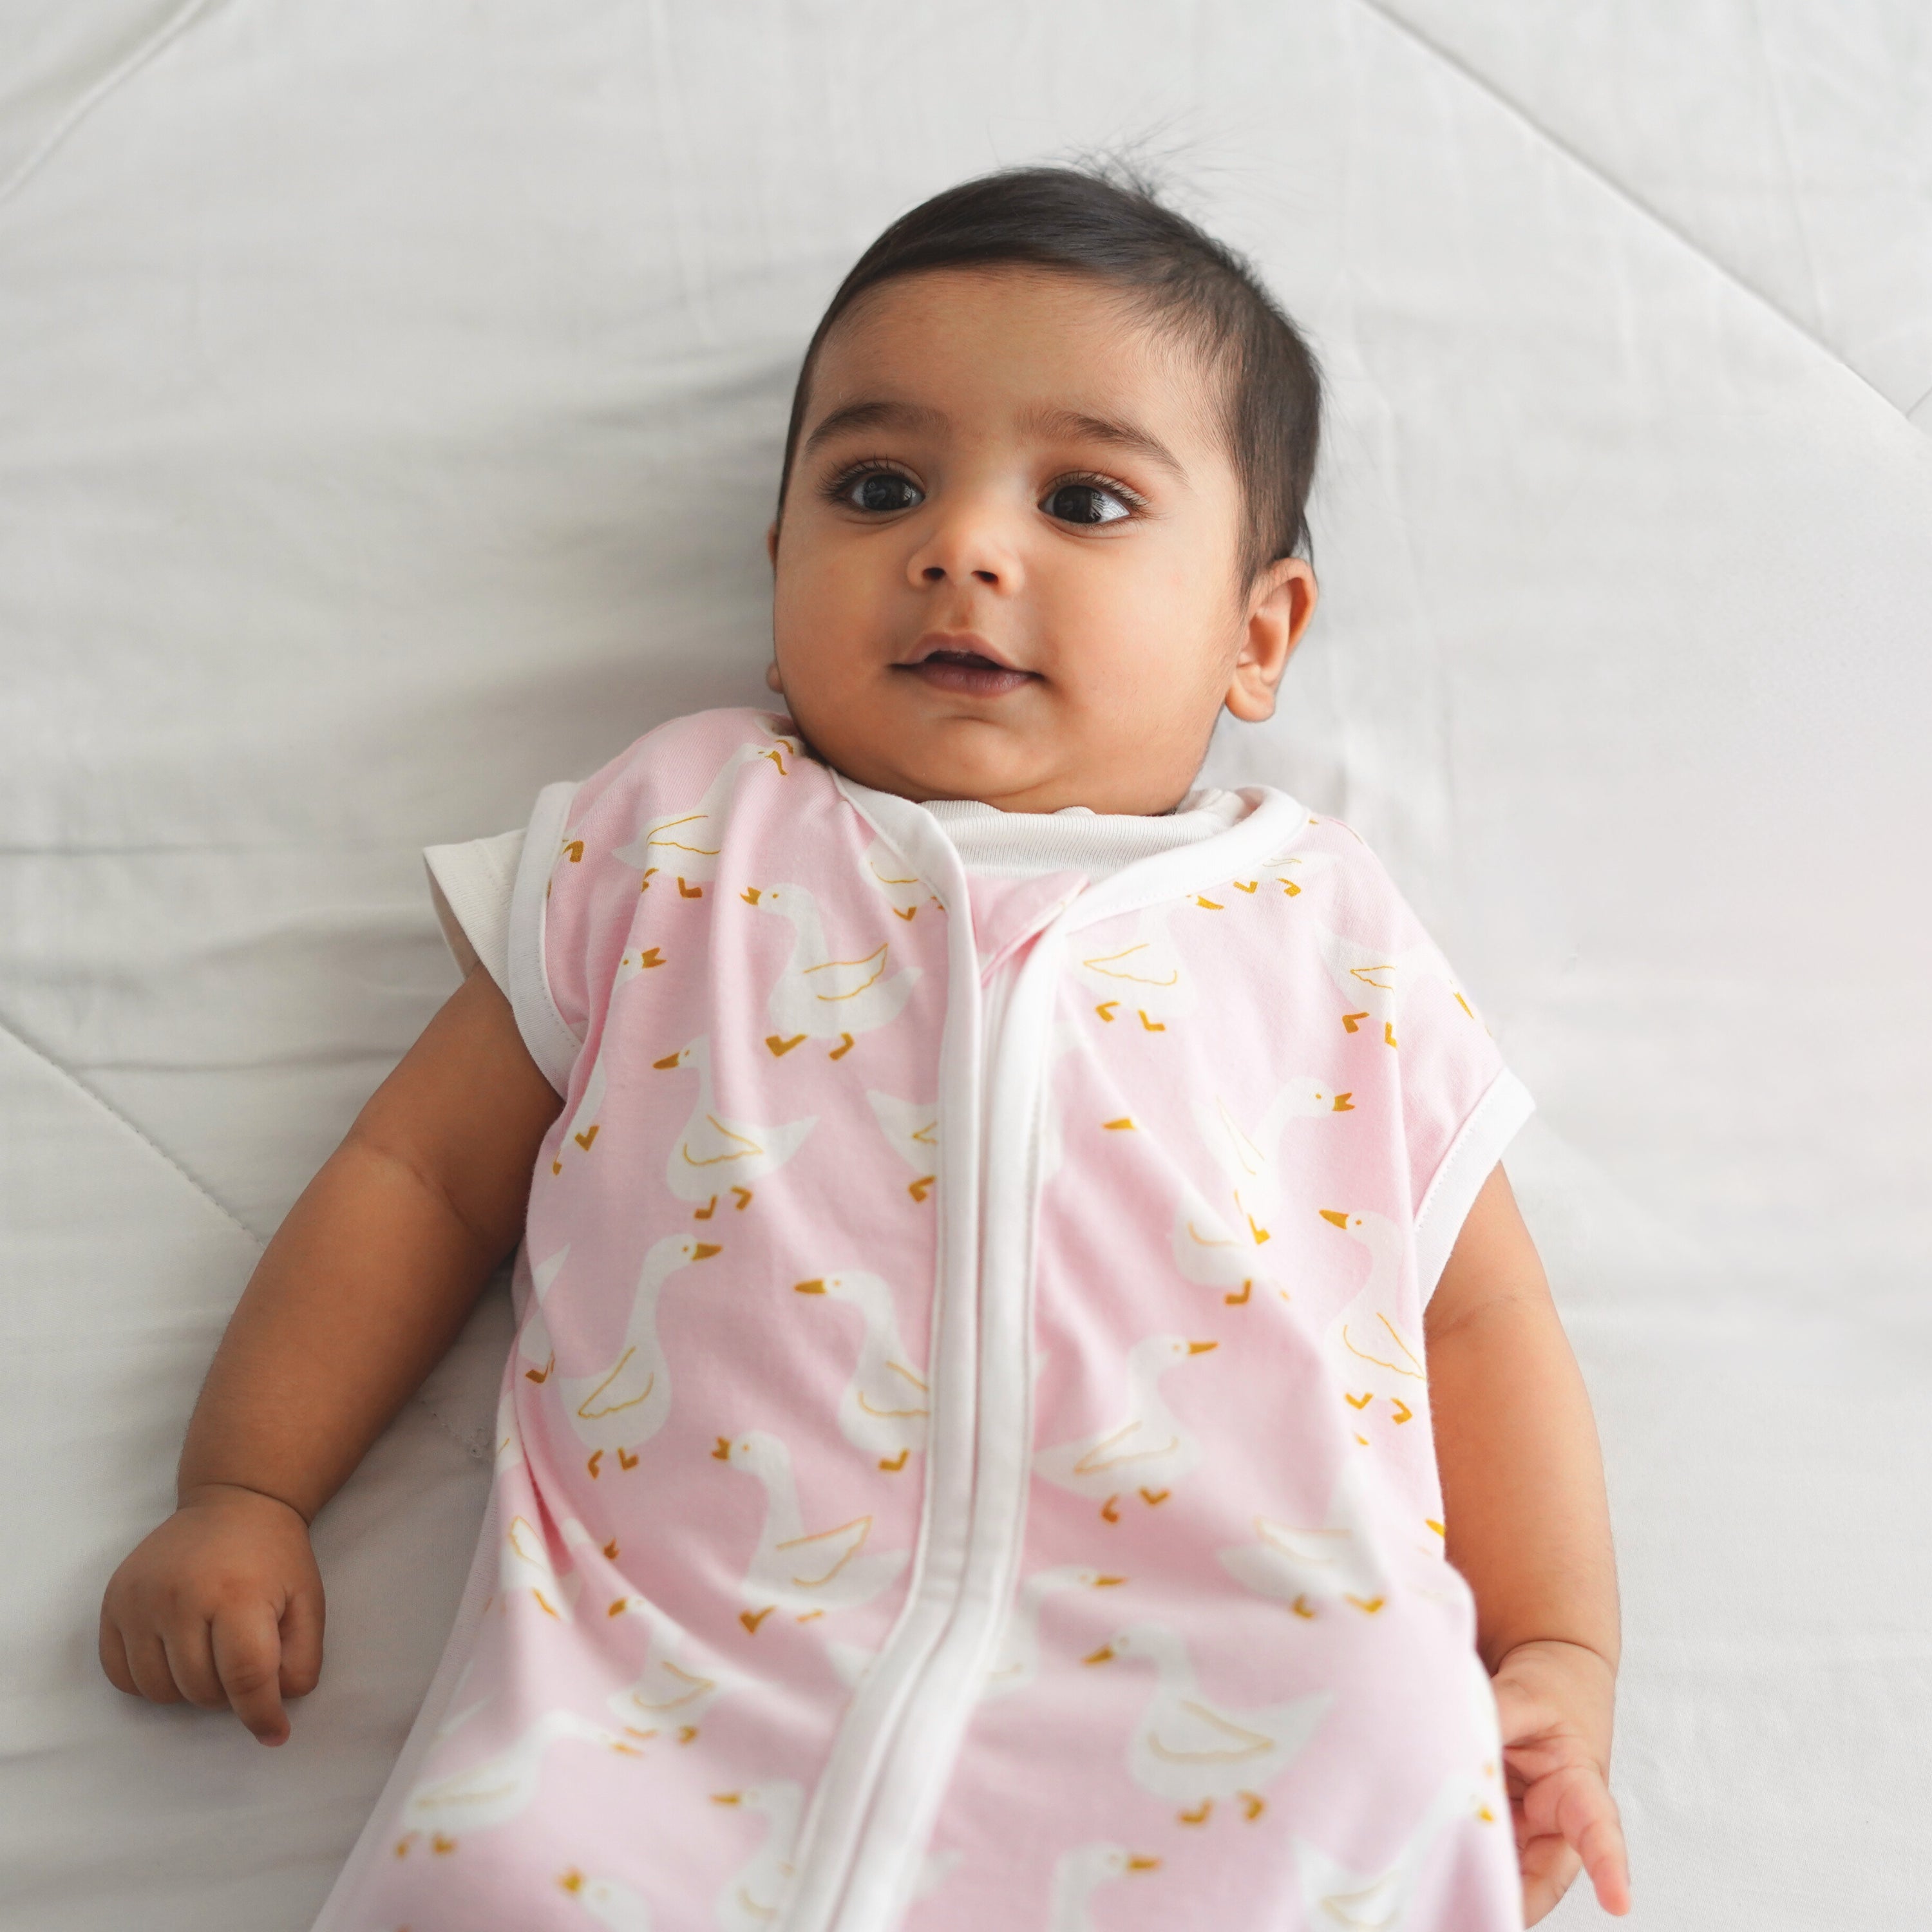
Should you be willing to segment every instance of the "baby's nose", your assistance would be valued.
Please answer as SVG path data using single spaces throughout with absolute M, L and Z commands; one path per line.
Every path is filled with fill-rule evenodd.
M 1020 588 L 1022 572 L 1013 532 L 998 512 L 988 506 L 961 505 L 952 514 L 938 519 L 908 559 L 908 575 L 916 585 L 927 589 L 951 583 L 1011 592 Z

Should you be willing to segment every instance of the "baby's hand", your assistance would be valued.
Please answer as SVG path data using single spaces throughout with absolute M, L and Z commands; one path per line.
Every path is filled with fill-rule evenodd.
M 1504 1748 L 1504 1766 L 1523 1881 L 1526 1924 L 1536 1924 L 1565 1893 L 1580 1866 L 1587 1869 L 1603 1910 L 1619 1916 L 1630 1910 L 1628 1861 L 1618 1811 L 1606 1783 L 1614 1682 L 1610 1668 L 1596 1653 L 1570 1642 L 1539 1641 L 1522 1644 L 1506 1654 L 1492 1680 Z
M 280 1744 L 290 1731 L 281 1700 L 313 1690 L 320 1673 L 324 1593 L 304 1519 L 292 1507 L 248 1489 L 211 1484 L 196 1492 L 129 1555 L 110 1580 L 104 1598 L 100 1628 L 100 1660 L 116 1688 L 162 1704 L 188 1700 L 208 1710 L 228 1706 L 263 1744 Z

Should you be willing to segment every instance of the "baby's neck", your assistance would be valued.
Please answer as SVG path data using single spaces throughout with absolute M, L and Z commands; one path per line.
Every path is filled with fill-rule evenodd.
M 794 718 L 783 716 L 776 721 L 788 735 L 796 735 L 808 755 L 836 772 L 848 782 L 923 805 L 964 807 L 998 812 L 1016 820 L 1046 819 L 1066 812 L 1122 820 L 1169 818 L 1187 808 L 1189 800 L 1201 795 L 1198 773 L 1178 792 L 1142 809 L 1122 805 L 1120 788 L 1098 781 L 1089 796 L 1066 796 L 1064 791 L 1083 792 L 1087 788 L 1077 779 L 1064 785 L 1052 781 L 1006 790 L 998 798 L 965 790 L 957 781 L 922 783 L 918 773 L 892 772 L 893 759 L 874 757 L 871 746 L 863 747 L 861 761 L 871 768 L 869 775 L 848 769 L 814 743 Z M 1172 782 L 1170 778 L 1160 789 L 1164 792 Z

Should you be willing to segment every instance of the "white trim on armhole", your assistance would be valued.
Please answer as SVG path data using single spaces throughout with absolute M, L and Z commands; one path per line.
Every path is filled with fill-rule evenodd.
M 480 962 L 507 998 L 510 906 L 514 880 L 526 834 L 521 828 L 493 837 L 422 848 L 438 923 L 459 968 L 466 976 Z
M 1414 1234 L 1418 1299 L 1425 1306 L 1434 1292 L 1470 1208 L 1510 1140 L 1534 1110 L 1535 1102 L 1524 1084 L 1506 1068 L 1497 1075 L 1462 1126 L 1432 1178 L 1415 1215 Z
M 562 782 L 544 787 L 534 807 L 519 862 L 511 899 L 508 940 L 508 994 L 520 1036 L 533 1060 L 560 1095 L 565 1094 L 582 1042 L 560 1014 L 548 982 L 544 958 L 544 929 L 548 889 L 554 864 L 562 844 L 570 809 L 579 788 L 577 782 Z

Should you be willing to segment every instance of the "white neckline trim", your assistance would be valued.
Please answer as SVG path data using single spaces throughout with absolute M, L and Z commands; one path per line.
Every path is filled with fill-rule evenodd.
M 1162 814 L 1100 814 L 1077 806 L 1042 813 L 1011 812 L 976 800 L 931 800 L 922 807 L 944 830 L 966 871 L 1016 878 L 1038 877 L 1072 869 L 1098 879 L 1160 851 L 1204 842 L 1236 824 L 1252 808 L 1249 795 L 1234 791 L 1199 788 L 1189 794 L 1174 812 Z
M 1051 929 L 1070 930 L 1194 890 L 1199 884 L 1266 862 L 1283 854 L 1314 820 L 1298 800 L 1273 787 L 1244 787 L 1231 795 L 1252 805 L 1244 817 L 1208 836 L 1164 846 L 1129 860 L 1094 882 L 1055 920 Z M 828 767 L 835 784 L 861 816 L 910 858 L 936 832 L 964 869 L 950 830 L 929 805 L 875 790 Z M 1126 815 L 1095 815 L 1074 824 L 1174 824 L 1175 817 L 1141 820 Z M 1066 869 L 1083 869 L 1076 861 Z

